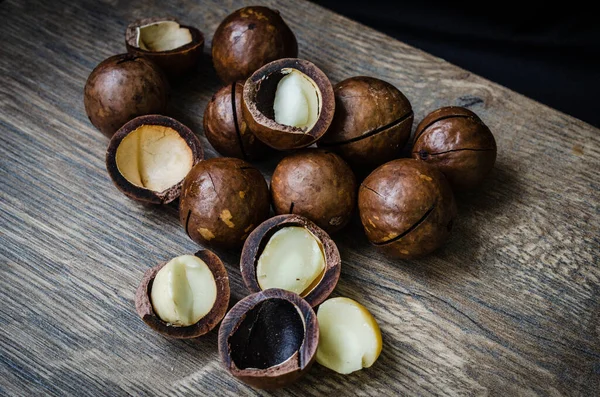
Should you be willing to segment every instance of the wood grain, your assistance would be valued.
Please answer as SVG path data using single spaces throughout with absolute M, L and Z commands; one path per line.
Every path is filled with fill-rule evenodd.
M 422 260 L 391 262 L 368 245 L 357 218 L 335 238 L 342 256 L 342 276 L 334 294 L 354 298 L 369 308 L 382 326 L 384 353 L 371 369 L 343 377 L 315 364 L 306 378 L 275 395 L 490 395 L 593 396 L 600 392 L 600 131 L 583 123 L 315 5 L 296 1 L 263 1 L 265 5 L 280 9 L 299 39 L 300 56 L 316 63 L 335 82 L 360 74 L 379 77 L 399 87 L 411 101 L 417 121 L 433 109 L 446 105 L 463 105 L 473 110 L 492 128 L 498 143 L 498 161 L 482 190 L 458 196 L 459 220 L 450 242 L 442 250 Z M 134 293 L 145 269 L 174 256 L 199 250 L 179 225 L 176 206 L 146 207 L 129 200 L 112 185 L 103 163 L 107 140 L 89 124 L 83 108 L 82 95 L 85 80 L 95 65 L 108 56 L 125 51 L 124 32 L 129 21 L 148 16 L 170 15 L 199 28 L 207 35 L 207 48 L 197 76 L 175 88 L 169 112 L 197 133 L 210 157 L 215 156 L 202 131 L 202 112 L 211 95 L 220 87 L 209 59 L 210 40 L 220 20 L 247 2 L 237 1 L 38 1 L 7 0 L 0 4 L 0 165 L 1 272 L 0 291 L 0 395 L 268 395 L 251 389 L 229 376 L 218 361 L 216 330 L 196 341 L 170 341 L 150 330 L 135 314 Z M 233 303 L 247 294 L 238 269 L 239 252 L 220 252 L 229 272 Z M 278 158 L 258 164 L 268 178 Z

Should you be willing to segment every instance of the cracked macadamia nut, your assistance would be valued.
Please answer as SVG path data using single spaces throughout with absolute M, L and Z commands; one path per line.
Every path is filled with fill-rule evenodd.
M 84 91 L 84 103 L 86 112 L 92 124 L 109 138 L 127 122 L 138 116 L 149 114 L 163 114 L 167 107 L 169 85 L 164 74 L 156 64 L 147 58 L 129 54 L 122 54 L 110 57 L 99 64 L 92 72 L 87 80 Z
M 364 180 L 359 189 L 358 206 L 361 220 L 367 237 L 371 243 L 393 257 L 409 259 L 423 256 L 433 251 L 442 245 L 450 234 L 456 215 L 456 205 L 452 191 L 444 176 L 434 167 L 415 159 L 398 159 L 385 164 L 376 169 Z
M 219 330 L 219 352 L 225 368 L 236 378 L 253 387 L 261 389 L 272 389 L 288 386 L 307 373 L 314 361 L 319 339 L 319 332 L 316 316 L 310 305 L 298 295 L 281 289 L 268 289 L 251 295 L 241 300 L 227 314 Z
M 193 166 L 203 158 L 203 151 L 200 143 L 193 132 L 184 125 L 169 117 L 157 115 L 139 116 L 127 123 L 115 133 L 111 140 L 106 153 L 106 163 L 108 172 L 118 189 L 130 198 L 144 202 L 156 204 L 165 204 L 171 202 L 179 196 L 184 178 L 189 173 Z
M 320 335 L 316 358 L 318 363 L 340 374 L 348 374 L 372 366 L 379 356 L 382 350 L 382 339 L 379 327 L 375 319 L 364 306 L 349 298 L 338 297 L 329 299 L 320 305 L 317 314 Z
M 335 287 L 339 278 L 341 266 L 341 261 L 337 247 L 329 235 L 308 219 L 297 215 L 280 215 L 267 220 L 260 225 L 250 234 L 243 247 L 240 263 L 240 268 L 245 284 L 251 292 L 257 292 L 271 288 L 278 288 L 299 294 L 312 306 L 316 306 L 328 297 Z
M 206 244 L 226 248 L 240 247 L 252 230 L 268 217 L 270 204 L 268 187 L 262 174 L 253 166 L 242 160 L 234 158 L 214 158 L 197 163 L 184 180 L 180 202 L 180 220 L 190 238 L 200 244 Z
M 145 18 L 131 23 L 126 30 L 125 40 L 128 52 L 135 55 L 147 57 L 156 63 L 170 77 L 178 77 L 192 70 L 197 64 L 201 57 L 204 45 L 204 35 L 195 27 L 180 25 L 174 18 Z
M 344 227 L 350 219 L 355 206 L 357 186 L 355 177 L 351 169 L 341 157 L 334 153 L 322 150 L 309 149 L 285 157 L 277 166 L 273 174 L 270 187 L 274 210 L 278 214 L 292 213 L 301 215 L 313 221 L 320 227 L 329 233 L 333 233 Z
M 329 126 L 333 117 L 335 106 L 332 86 L 326 75 L 312 63 L 304 60 L 293 58 L 287 58 L 271 62 L 258 70 L 245 82 L 243 96 L 243 116 L 249 128 L 261 141 L 278 150 L 296 149 L 308 146 L 318 140 L 325 132 Z
M 496 141 L 491 131 L 476 114 L 466 108 L 458 107 L 444 107 L 430 113 L 419 124 L 415 133 L 415 141 L 412 151 L 412 157 L 430 164 L 436 167 L 445 175 L 452 187 L 456 190 L 464 190 L 471 189 L 481 184 L 493 167 L 496 159 L 497 151 Z
M 359 76 L 343 80 L 334 86 L 336 112 L 328 130 L 322 139 L 318 141 L 318 146 L 335 152 L 347 161 L 357 172 L 370 171 L 380 165 L 399 157 L 402 149 L 409 139 L 414 116 L 410 102 L 396 87 L 379 79 L 363 76 Z
M 280 16 L 279 12 L 266 7 L 252 6 L 240 9 L 227 16 L 216 30 L 212 43 L 212 56 L 215 69 L 219 77 L 226 83 L 231 83 L 237 80 L 244 80 L 262 66 L 277 59 L 284 58 L 296 57 L 298 53 L 297 41 L 293 33 Z
M 147 271 L 136 293 L 136 310 L 145 323 L 156 331 L 164 335 L 177 338 L 191 338 L 200 336 L 208 332 L 216 326 L 224 316 L 228 306 L 230 294 L 228 277 L 224 265 L 214 253 L 205 250 L 198 252 L 194 255 L 184 255 L 176 257 L 169 261 L 152 268 Z
M 242 104 L 243 82 L 238 81 L 224 87 L 215 93 L 205 109 L 203 123 L 206 137 L 214 148 L 220 153 L 225 156 L 240 158 L 246 160 L 259 160 L 271 153 L 272 149 L 256 138 L 252 132 L 248 129 L 247 124 L 242 117 Z

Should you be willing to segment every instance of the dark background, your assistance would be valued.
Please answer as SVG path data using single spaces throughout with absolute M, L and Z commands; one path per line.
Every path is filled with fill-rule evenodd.
M 600 128 L 600 20 L 589 6 L 575 2 L 562 2 L 553 7 L 549 1 L 542 6 L 535 7 L 525 2 L 518 3 L 492 2 L 478 3 L 479 7 L 471 7 L 451 2 L 439 3 L 431 1 L 395 2 L 376 0 L 316 0 L 319 4 L 450 62 Z

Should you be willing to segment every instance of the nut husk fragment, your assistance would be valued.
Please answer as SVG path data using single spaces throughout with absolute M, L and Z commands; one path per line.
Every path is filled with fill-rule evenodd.
M 242 116 L 242 104 L 243 82 L 238 81 L 221 88 L 212 98 L 205 110 L 203 122 L 206 137 L 214 148 L 223 155 L 252 161 L 262 159 L 272 152 L 271 148 L 255 137 L 248 127 Z
M 296 57 L 298 53 L 298 46 L 294 34 L 280 16 L 279 12 L 262 6 L 251 6 L 239 9 L 226 17 L 216 30 L 212 42 L 212 55 L 214 67 L 221 80 L 228 84 L 238 80 L 244 80 L 263 65 L 280 58 Z
M 364 180 L 359 189 L 358 204 L 361 220 L 366 234 L 370 242 L 391 256 L 406 259 L 421 257 L 437 249 L 448 238 L 456 216 L 456 207 L 452 191 L 444 176 L 434 167 L 423 162 L 411 159 L 398 159 L 380 166 Z
M 285 157 L 277 166 L 273 174 L 270 186 L 274 210 L 277 214 L 294 213 L 308 218 L 329 233 L 333 233 L 344 227 L 349 221 L 355 206 L 357 187 L 356 179 L 351 169 L 341 157 L 329 151 L 308 149 Z
M 219 352 L 224 366 L 232 375 L 250 386 L 261 389 L 273 389 L 287 386 L 299 379 L 309 370 L 315 358 L 319 337 L 319 333 L 316 315 L 309 304 L 298 295 L 281 289 L 269 289 L 248 296 L 237 303 L 225 317 L 219 331 Z
M 153 281 L 157 273 L 169 262 L 165 262 L 151 268 L 146 271 L 135 295 L 135 304 L 137 313 L 148 326 L 157 332 L 165 336 L 174 338 L 183 339 L 193 338 L 201 336 L 207 333 L 211 330 L 222 320 L 225 315 L 229 304 L 230 294 L 228 275 L 224 265 L 217 255 L 208 250 L 202 250 L 193 254 L 204 261 L 213 274 L 217 289 L 217 298 L 210 312 L 195 324 L 189 326 L 181 327 L 171 325 L 161 320 L 155 313 L 152 306 L 150 295 Z
M 252 293 L 262 291 L 257 279 L 256 269 L 258 260 L 270 238 L 279 230 L 286 227 L 299 226 L 308 229 L 321 243 L 325 259 L 325 269 L 317 284 L 303 297 L 311 306 L 315 307 L 325 300 L 335 288 L 339 279 L 341 268 L 341 261 L 339 252 L 335 243 L 327 233 L 305 217 L 291 214 L 286 214 L 273 217 L 267 220 L 257 227 L 248 237 L 243 247 L 240 262 L 240 270 L 245 284 Z
M 158 115 L 146 115 L 135 118 L 121 127 L 112 138 L 106 151 L 106 164 L 108 172 L 116 187 L 131 199 L 153 204 L 166 204 L 179 197 L 185 174 L 197 163 L 203 159 L 203 151 L 200 142 L 190 129 L 176 120 L 166 116 Z M 144 167 L 142 158 L 148 157 L 147 163 L 154 173 L 164 174 L 165 167 L 155 163 L 158 158 L 168 163 L 173 161 L 167 156 L 177 147 L 178 149 L 176 158 L 189 157 L 180 166 L 185 168 L 176 170 L 182 173 L 181 179 L 175 181 L 164 189 L 157 191 L 143 183 L 142 171 Z M 121 157 L 129 161 L 133 156 L 138 160 L 134 162 L 135 169 L 126 171 L 125 165 L 118 163 Z M 119 151 L 121 146 L 126 138 L 129 152 L 120 157 Z M 141 133 L 142 128 L 157 128 L 156 133 Z M 151 150 L 143 143 L 144 138 L 152 145 Z M 137 175 L 132 176 L 142 179 L 134 182 L 131 176 L 132 172 Z M 129 134 L 139 134 L 132 138 L 128 138 Z M 164 153 L 152 153 L 157 150 L 166 152 Z M 162 174 L 159 179 L 165 179 Z M 135 140 L 129 143 L 129 139 Z
M 248 128 L 263 142 L 273 148 L 281 150 L 299 149 L 310 145 L 318 140 L 326 131 L 332 121 L 335 109 L 335 102 L 331 83 L 325 74 L 311 62 L 295 58 L 286 58 L 277 60 L 265 65 L 255 72 L 245 83 L 243 95 L 243 118 L 248 124 Z M 275 121 L 274 103 L 279 81 L 294 70 L 311 79 L 318 96 L 318 115 L 315 123 L 310 126 L 304 128 L 281 124 Z
M 241 247 L 249 233 L 268 217 L 270 204 L 268 187 L 264 178 L 258 169 L 243 160 L 232 158 L 214 158 L 197 163 L 184 180 L 180 202 L 180 220 L 190 238 L 200 244 L 206 244 L 224 248 L 230 248 Z
M 155 17 L 141 19 L 132 23 L 126 28 L 125 41 L 128 52 L 137 56 L 143 56 L 153 61 L 166 73 L 169 78 L 177 78 L 182 76 L 193 70 L 198 63 L 202 55 L 204 44 L 204 37 L 201 31 L 191 26 L 180 25 L 180 29 L 188 29 L 191 41 L 176 48 L 165 50 L 157 50 L 145 47 L 139 39 L 140 29 L 146 26 L 156 24 L 163 22 L 178 22 L 173 18 L 167 18 Z
M 415 141 L 412 151 L 412 157 L 432 165 L 439 169 L 446 177 L 453 188 L 458 191 L 471 189 L 480 185 L 492 169 L 496 159 L 497 149 L 494 137 L 490 130 L 476 114 L 466 108 L 458 107 L 444 107 L 430 113 L 419 124 L 415 133 Z
M 359 76 L 343 80 L 334 86 L 336 109 L 335 115 L 328 130 L 322 139 L 318 141 L 318 146 L 333 151 L 341 156 L 358 172 L 370 171 L 380 165 L 399 157 L 401 151 L 409 139 L 413 120 L 413 112 L 410 102 L 396 87 L 382 80 L 365 76 Z

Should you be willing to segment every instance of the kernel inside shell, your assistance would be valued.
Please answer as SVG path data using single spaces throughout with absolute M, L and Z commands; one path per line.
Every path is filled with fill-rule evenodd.
M 190 43 L 194 40 L 189 29 L 181 26 L 177 22 L 169 20 L 164 21 L 159 21 L 136 28 L 136 43 L 138 48 L 148 51 L 158 52 L 174 50 Z

